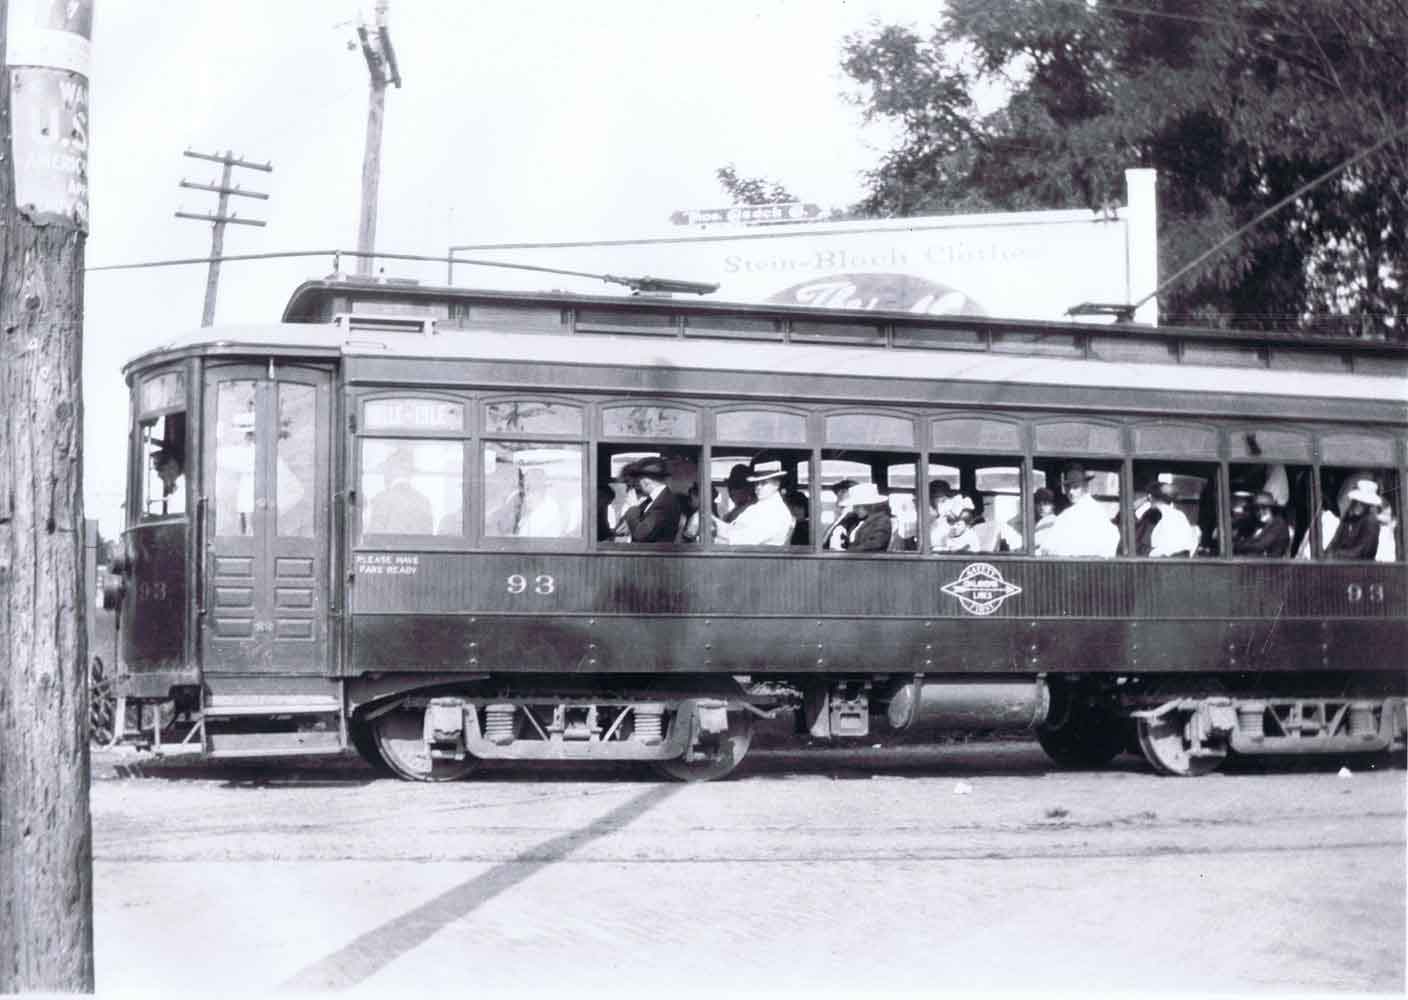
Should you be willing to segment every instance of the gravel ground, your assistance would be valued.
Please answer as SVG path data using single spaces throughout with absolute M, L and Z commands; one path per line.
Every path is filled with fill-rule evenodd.
M 634 766 L 499 764 L 470 782 L 428 787 L 379 778 L 354 759 L 232 765 L 103 751 L 95 754 L 93 790 L 99 991 L 106 993 L 353 989 L 378 994 L 454 991 L 652 995 L 660 993 L 973 991 L 1398 992 L 1405 978 L 1405 789 L 1401 765 L 1361 760 L 1347 779 L 1333 760 L 1226 773 L 1193 780 L 1158 778 L 1130 756 L 1099 772 L 1056 772 L 1032 744 L 988 742 L 919 749 L 754 752 L 731 781 L 689 786 L 664 783 Z

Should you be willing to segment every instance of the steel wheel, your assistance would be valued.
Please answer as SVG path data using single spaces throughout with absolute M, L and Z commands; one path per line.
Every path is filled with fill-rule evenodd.
M 1158 773 L 1182 777 L 1197 777 L 1217 770 L 1225 761 L 1225 752 L 1213 754 L 1191 754 L 1184 738 L 1184 720 L 1172 712 L 1156 719 L 1137 719 L 1137 729 L 1140 748 L 1144 756 Z
M 460 761 L 430 757 L 423 738 L 424 709 L 395 709 L 378 717 L 371 722 L 375 746 L 384 764 L 395 775 L 408 780 L 428 782 L 446 782 L 460 779 L 472 772 L 479 763 L 477 759 L 468 755 Z
M 353 719 L 348 722 L 349 741 L 362 759 L 374 770 L 380 774 L 389 776 L 394 774 L 382 754 L 378 745 L 373 725 L 361 719 Z
M 713 780 L 724 777 L 735 769 L 745 756 L 751 743 L 753 724 L 753 716 L 743 710 L 729 713 L 729 726 L 726 733 L 720 734 L 717 745 L 706 759 L 688 763 L 683 757 L 653 762 L 657 772 L 676 781 L 697 782 Z M 692 712 L 692 703 L 684 702 L 676 716 L 676 724 L 680 724 L 680 720 L 686 711 Z
M 1037 739 L 1043 750 L 1055 763 L 1064 767 L 1093 768 L 1107 764 L 1124 750 L 1128 741 L 1126 720 L 1107 707 L 1067 692 L 1064 716 L 1056 725 L 1043 725 L 1037 729 Z

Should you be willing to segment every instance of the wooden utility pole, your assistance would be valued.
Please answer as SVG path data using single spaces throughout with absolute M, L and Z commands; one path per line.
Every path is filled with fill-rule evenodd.
M 83 571 L 84 547 L 81 478 L 81 386 L 82 282 L 87 222 L 88 71 L 93 0 L 55 4 L 0 0 L 0 322 L 0 610 L 0 992 L 93 992 L 92 855 L 89 782 L 86 610 L 90 593 Z
M 188 157 L 216 162 L 223 165 L 221 181 L 218 185 L 195 183 L 182 178 L 180 187 L 216 192 L 219 196 L 217 212 L 200 214 L 176 211 L 176 217 L 212 222 L 212 244 L 201 326 L 206 327 L 213 325 L 218 289 L 220 262 L 223 252 L 224 226 L 230 223 L 260 227 L 267 225 L 265 221 L 240 217 L 228 210 L 230 195 L 267 200 L 268 193 L 246 191 L 237 185 L 231 186 L 232 169 L 236 166 L 266 172 L 272 172 L 272 163 L 259 164 L 246 161 L 230 152 L 210 154 L 188 150 L 183 153 Z
M 401 78 L 387 23 L 388 0 L 378 0 L 375 9 L 375 24 L 370 27 L 360 18 L 357 31 L 368 69 L 370 81 L 368 115 L 362 178 L 362 192 L 359 216 L 357 274 L 372 275 L 376 231 L 381 148 L 386 86 L 389 82 L 400 88 Z

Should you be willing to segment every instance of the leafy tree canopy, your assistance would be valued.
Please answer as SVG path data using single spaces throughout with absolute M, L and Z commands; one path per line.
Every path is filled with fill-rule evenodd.
M 1378 144 L 1379 148 L 1300 197 L 1161 293 L 1164 315 L 1171 320 L 1231 325 L 1343 329 L 1403 340 L 1408 333 L 1408 0 L 948 0 L 940 23 L 927 35 L 885 25 L 847 39 L 843 64 L 867 118 L 896 126 L 900 138 L 868 177 L 869 194 L 857 208 L 871 216 L 1088 207 L 1122 201 L 1124 169 L 1150 166 L 1159 172 L 1161 270 L 1166 277 L 1302 186 Z
M 794 202 L 798 200 L 779 182 L 759 177 L 740 177 L 734 164 L 730 163 L 715 170 L 715 177 L 735 205 L 756 205 Z

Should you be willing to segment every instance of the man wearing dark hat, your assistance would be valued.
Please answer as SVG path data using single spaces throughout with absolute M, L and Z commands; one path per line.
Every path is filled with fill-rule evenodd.
M 659 457 L 651 456 L 634 464 L 634 473 L 639 481 L 638 491 L 646 497 L 642 503 L 628 510 L 624 516 L 632 542 L 674 542 L 680 526 L 681 514 L 679 500 L 668 487 L 669 474 L 665 462 Z
M 1289 554 L 1291 543 L 1291 534 L 1288 524 L 1278 512 L 1275 500 L 1270 493 L 1263 491 L 1256 494 L 1252 501 L 1255 521 L 1255 526 L 1247 535 L 1239 536 L 1234 533 L 1233 549 L 1234 555 L 1273 558 L 1283 558 Z
M 732 523 L 745 509 L 756 501 L 756 492 L 753 485 L 749 480 L 750 466 L 739 462 L 732 467 L 724 484 L 731 506 L 721 518 L 726 523 Z
M 715 528 L 719 540 L 724 543 L 738 545 L 771 545 L 784 546 L 788 544 L 794 527 L 793 517 L 781 494 L 781 487 L 786 474 L 780 461 L 774 460 L 756 463 L 749 477 L 757 492 L 757 502 L 747 507 L 732 524 L 715 517 Z
M 1044 554 L 1058 556 L 1091 556 L 1105 558 L 1113 557 L 1118 550 L 1119 533 L 1101 505 L 1089 492 L 1089 481 L 1095 477 L 1078 464 L 1072 464 L 1065 469 L 1062 476 L 1062 484 L 1071 504 L 1057 516 L 1043 543 Z

